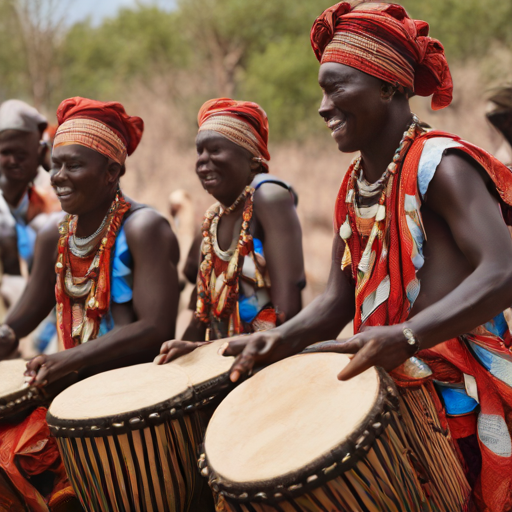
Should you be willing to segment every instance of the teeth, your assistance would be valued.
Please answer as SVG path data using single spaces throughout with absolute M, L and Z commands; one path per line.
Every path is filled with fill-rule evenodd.
M 329 120 L 327 123 L 328 128 L 329 128 L 332 130 L 345 123 L 342 120 L 334 118 L 334 119 Z
M 55 187 L 55 190 L 56 194 L 61 195 L 68 194 L 72 192 L 72 189 L 67 187 Z

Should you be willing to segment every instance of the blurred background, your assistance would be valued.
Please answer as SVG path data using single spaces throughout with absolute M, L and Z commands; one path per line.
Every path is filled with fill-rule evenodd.
M 169 193 L 181 189 L 181 197 L 192 197 L 186 207 L 187 216 L 178 227 L 187 246 L 191 226 L 198 226 L 205 208 L 213 201 L 201 188 L 194 173 L 196 117 L 199 106 L 209 98 L 223 96 L 258 102 L 268 113 L 270 125 L 271 172 L 291 182 L 299 194 L 299 213 L 303 226 L 308 286 L 305 293 L 305 303 L 323 290 L 329 268 L 333 208 L 336 192 L 352 156 L 339 153 L 317 111 L 322 94 L 316 82 L 318 64 L 309 45 L 309 30 L 315 18 L 333 2 L 328 0 L 0 0 L 0 101 L 18 97 L 37 107 L 55 124 L 55 110 L 62 99 L 78 95 L 105 101 L 121 100 L 129 114 L 143 117 L 146 127 L 140 147 L 128 161 L 123 187 L 127 195 L 169 214 Z M 413 110 L 433 127 L 454 132 L 498 155 L 504 141 L 485 119 L 486 99 L 494 87 L 512 81 L 512 2 L 508 0 L 403 0 L 403 4 L 411 16 L 431 23 L 431 35 L 443 41 L 454 79 L 454 104 L 439 112 L 430 111 L 430 99 L 412 98 Z

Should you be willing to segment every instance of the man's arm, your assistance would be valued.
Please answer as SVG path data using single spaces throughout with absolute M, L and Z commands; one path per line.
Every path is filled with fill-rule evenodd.
M 18 340 L 30 334 L 46 317 L 55 305 L 55 284 L 56 280 L 55 265 L 57 254 L 57 248 L 59 237 L 57 220 L 53 219 L 41 229 L 36 239 L 34 254 L 34 265 L 26 287 L 20 299 L 8 315 L 5 322 L 14 332 Z M 0 359 L 10 354 L 16 347 L 9 343 L 0 336 Z
M 278 319 L 282 322 L 291 318 L 299 312 L 302 306 L 301 295 L 301 284 L 305 279 L 302 243 L 302 231 L 293 200 L 288 190 L 274 183 L 263 183 L 254 194 L 254 213 L 264 233 L 264 253 L 271 284 L 271 296 L 272 302 L 279 314 Z
M 488 191 L 482 172 L 473 161 L 456 154 L 449 154 L 443 158 L 429 187 L 427 205 L 447 223 L 455 242 L 474 270 L 463 282 L 439 301 L 426 308 L 403 324 L 384 327 L 375 327 L 357 335 L 339 348 L 341 352 L 358 352 L 351 362 L 338 377 L 344 380 L 350 378 L 376 364 L 390 371 L 406 360 L 414 350 L 405 341 L 403 328 L 408 326 L 419 340 L 421 348 L 430 348 L 442 342 L 468 332 L 491 319 L 510 305 L 512 301 L 512 240 L 501 215 L 497 201 Z
M 345 245 L 339 236 L 335 234 L 333 243 L 331 268 L 327 285 L 325 292 L 318 297 L 293 318 L 277 328 L 231 339 L 223 349 L 223 355 L 239 355 L 231 370 L 231 378 L 234 382 L 242 375 L 251 371 L 255 363 L 271 363 L 299 352 L 309 345 L 316 342 L 336 338 L 340 331 L 353 319 L 355 303 L 354 288 L 345 274 L 341 269 L 341 261 Z
M 121 366 L 116 361 L 133 364 L 148 361 L 157 355 L 162 342 L 174 336 L 175 324 L 179 297 L 178 278 L 173 258 L 177 250 L 177 240 L 167 221 L 158 213 L 148 208 L 137 212 L 124 224 L 129 248 L 134 261 L 133 305 L 135 316 L 134 322 L 118 327 L 104 336 L 58 354 L 50 356 L 39 356 L 28 364 L 29 371 L 37 372 L 36 384 L 53 381 L 66 374 L 98 365 L 102 365 L 113 362 L 113 367 Z

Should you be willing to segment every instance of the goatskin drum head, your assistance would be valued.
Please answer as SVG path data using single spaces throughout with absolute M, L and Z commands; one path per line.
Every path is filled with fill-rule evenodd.
M 262 370 L 233 390 L 217 408 L 208 426 L 205 439 L 205 450 L 209 467 L 223 478 L 235 483 L 251 483 L 269 480 L 299 471 L 343 443 L 352 432 L 362 425 L 377 401 L 379 390 L 379 379 L 376 370 L 372 368 L 348 381 L 339 381 L 336 376 L 349 363 L 347 355 L 332 353 L 309 353 L 294 356 L 280 361 Z
M 81 420 L 107 417 L 130 412 L 153 406 L 185 392 L 189 386 L 189 380 L 187 374 L 178 367 L 169 365 L 157 365 L 152 362 L 118 369 L 98 374 L 72 385 L 54 399 L 49 409 L 50 414 L 56 418 L 66 420 Z
M 0 397 L 4 397 L 23 390 L 24 389 L 29 387 L 25 382 L 24 372 L 26 371 L 26 361 L 22 359 L 15 359 L 11 360 L 0 361 Z

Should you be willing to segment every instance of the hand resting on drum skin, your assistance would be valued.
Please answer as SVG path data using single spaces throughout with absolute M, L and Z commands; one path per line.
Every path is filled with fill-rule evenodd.
M 180 340 L 170 340 L 163 343 L 160 350 L 160 355 L 154 360 L 158 364 L 165 364 L 175 359 L 191 352 L 198 347 L 205 344 L 210 343 L 205 341 L 201 342 Z
M 50 355 L 41 354 L 35 357 L 27 363 L 27 369 L 25 373 L 26 381 L 29 385 L 41 386 L 45 386 L 71 373 L 76 372 L 83 366 L 77 350 L 66 350 Z
M 378 366 L 388 371 L 393 370 L 413 355 L 415 349 L 404 340 L 403 329 L 404 323 L 392 326 L 372 327 L 346 340 L 337 340 L 319 347 L 317 351 L 355 354 L 350 362 L 338 375 L 338 380 L 348 380 L 374 366 Z M 283 341 L 278 331 L 271 330 L 231 339 L 221 348 L 223 356 L 237 356 L 230 373 L 230 379 L 234 382 L 238 381 L 240 377 L 251 373 L 255 365 L 266 365 L 297 353 L 296 349 Z

